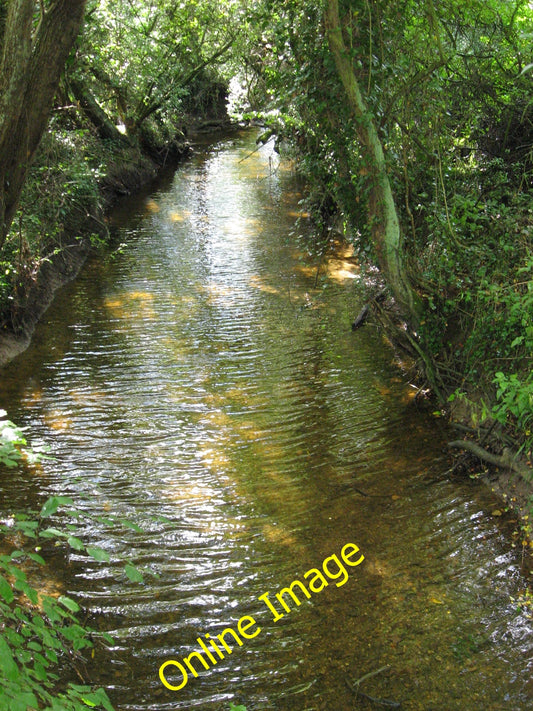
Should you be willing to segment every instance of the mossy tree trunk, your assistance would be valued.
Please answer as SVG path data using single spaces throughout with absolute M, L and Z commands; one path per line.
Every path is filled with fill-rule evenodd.
M 75 98 L 87 117 L 96 128 L 100 137 L 105 140 L 110 140 L 121 143 L 126 143 L 127 139 L 117 128 L 113 122 L 99 104 L 93 95 L 90 90 L 82 80 L 75 78 L 70 78 L 69 84 Z
M 17 208 L 27 172 L 45 130 L 58 86 L 60 77 L 83 20 L 86 0 L 53 0 L 49 3 L 41 2 L 41 17 L 35 17 L 36 5 L 35 0 L 7 0 L 5 22 L 1 39 L 0 76 L 0 249 L 4 243 Z
M 327 0 L 325 8 L 325 24 L 328 42 L 338 75 L 344 89 L 350 109 L 354 116 L 357 134 L 365 162 L 370 183 L 369 218 L 373 244 L 378 257 L 380 267 L 390 286 L 395 298 L 409 322 L 415 329 L 418 324 L 421 312 L 421 302 L 408 280 L 403 256 L 401 235 L 398 215 L 389 179 L 382 145 L 376 128 L 368 110 L 355 74 L 348 50 L 344 42 L 339 15 L 338 0 Z

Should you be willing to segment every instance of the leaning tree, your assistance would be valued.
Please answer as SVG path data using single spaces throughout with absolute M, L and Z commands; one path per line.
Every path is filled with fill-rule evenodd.
M 86 0 L 42 0 L 38 3 L 33 0 L 0 0 L 0 249 L 5 240 L 16 211 L 27 173 L 46 127 L 62 71 L 82 24 Z

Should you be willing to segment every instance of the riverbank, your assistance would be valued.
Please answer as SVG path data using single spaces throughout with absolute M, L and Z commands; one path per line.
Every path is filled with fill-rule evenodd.
M 235 129 L 228 116 L 216 119 L 191 117 L 175 136 L 164 142 L 145 138 L 135 142 L 106 143 L 85 127 L 85 134 L 73 138 L 63 129 L 62 133 L 52 124 L 28 179 L 28 186 L 23 198 L 18 225 L 6 246 L 12 250 L 0 258 L 5 276 L 0 282 L 0 368 L 26 349 L 30 343 L 36 325 L 53 300 L 57 290 L 76 277 L 91 252 L 108 243 L 110 236 L 106 216 L 111 207 L 122 197 L 134 194 L 152 182 L 164 170 L 177 166 L 191 154 L 195 136 Z M 65 164 L 69 156 L 58 154 L 59 144 L 71 141 L 71 164 Z
M 403 370 L 417 391 L 416 397 L 428 402 L 428 414 L 444 419 L 449 425 L 455 436 L 448 439 L 447 450 L 450 461 L 449 476 L 479 480 L 500 498 L 501 507 L 495 510 L 497 515 L 507 512 L 516 517 L 517 529 L 516 537 L 531 565 L 533 545 L 533 531 L 530 520 L 532 512 L 533 494 L 533 471 L 530 452 L 524 451 L 523 442 L 510 421 L 507 426 L 495 418 L 484 403 L 484 397 L 488 400 L 489 396 L 465 384 L 465 378 L 448 376 L 444 383 L 439 370 L 441 363 L 436 359 L 423 358 L 417 349 L 414 339 L 407 333 L 404 322 L 393 300 L 383 298 L 383 283 L 377 288 L 374 278 L 367 286 L 369 310 L 393 348 L 399 354 L 398 361 L 404 364 Z
M 29 253 L 29 236 L 22 234 L 17 277 L 10 294 L 4 293 L 4 301 L 0 321 L 0 368 L 27 348 L 36 325 L 52 301 L 57 289 L 76 277 L 92 250 L 107 242 L 110 237 L 105 215 L 121 196 L 132 194 L 154 179 L 162 169 L 172 164 L 176 165 L 190 153 L 190 144 L 184 138 L 147 153 L 138 146 L 117 146 L 108 151 L 106 172 L 99 178 L 94 192 L 83 200 L 81 205 L 75 202 L 60 215 L 61 224 L 52 241 L 46 241 L 39 252 Z M 55 225 L 46 225 L 45 230 L 56 231 Z

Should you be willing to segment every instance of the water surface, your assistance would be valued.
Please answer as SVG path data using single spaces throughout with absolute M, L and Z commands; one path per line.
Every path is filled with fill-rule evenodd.
M 374 708 L 346 684 L 388 664 L 390 669 L 366 680 L 360 690 L 412 710 L 527 709 L 533 707 L 531 623 L 511 603 L 527 585 L 507 520 L 489 515 L 498 504 L 474 483 L 447 480 L 446 432 L 413 401 L 413 392 L 374 325 L 353 333 L 349 326 L 362 301 L 355 262 L 336 259 L 321 263 L 307 256 L 295 234 L 301 194 L 293 175 L 267 147 L 253 153 L 255 135 L 245 134 L 197 148 L 195 156 L 148 194 L 124 202 L 112 217 L 122 251 L 93 259 L 76 282 L 64 288 L 39 327 L 31 348 L 3 371 L 0 404 L 36 437 L 50 443 L 57 461 L 2 479 L 3 508 L 22 507 L 55 493 L 71 494 L 79 508 L 98 516 L 119 516 L 141 525 L 142 531 L 95 522 L 83 526 L 81 536 L 110 553 L 109 565 L 72 557 L 54 570 L 55 584 L 85 605 L 96 624 L 112 633 L 117 643 L 111 651 L 100 650 L 87 668 L 96 683 L 104 684 L 119 711 L 226 710 L 231 699 L 253 709 L 296 710 Z M 235 628 L 242 616 L 253 616 L 262 631 L 175 692 L 165 689 L 157 676 L 161 663 L 198 651 L 197 638 Z M 339 588 L 334 580 L 275 623 L 259 597 L 268 591 L 272 596 L 351 542 L 366 556 Z M 121 559 L 126 556 L 146 572 L 144 584 L 125 579 Z

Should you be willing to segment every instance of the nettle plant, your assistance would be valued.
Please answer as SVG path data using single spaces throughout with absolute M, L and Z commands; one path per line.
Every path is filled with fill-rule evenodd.
M 10 468 L 17 466 L 17 465 L 24 456 L 30 462 L 40 461 L 43 458 L 46 448 L 30 448 L 25 438 L 23 429 L 12 422 L 6 419 L 7 415 L 5 410 L 0 409 L 0 464 Z
M 85 684 L 64 683 L 68 663 L 80 677 L 83 654 L 92 649 L 95 643 L 113 644 L 113 639 L 104 632 L 98 632 L 79 620 L 80 608 L 76 601 L 65 595 L 43 594 L 42 573 L 46 574 L 45 549 L 58 544 L 82 553 L 98 561 L 109 561 L 109 554 L 102 549 L 87 545 L 75 535 L 77 525 L 73 522 L 87 516 L 73 509 L 74 501 L 68 496 L 51 496 L 38 512 L 20 512 L 0 519 L 0 708 L 4 711 L 24 711 L 42 709 L 46 711 L 86 711 L 90 708 L 113 711 L 113 707 L 104 689 Z M 0 410 L 0 467 L 15 467 L 22 459 L 38 461 L 47 455 L 29 447 L 22 428 L 7 420 L 5 411 Z M 133 582 L 143 581 L 142 573 L 132 564 L 125 562 L 124 573 Z M 68 518 L 70 523 L 59 523 L 58 511 Z M 121 520 L 120 524 L 140 530 L 134 523 Z
M 493 381 L 497 386 L 497 403 L 493 406 L 492 415 L 497 421 L 505 425 L 510 423 L 523 433 L 524 439 L 521 448 L 530 456 L 533 449 L 533 437 L 532 433 L 533 423 L 533 377 L 531 373 L 525 378 L 521 378 L 515 373 L 507 375 L 502 372 L 497 372 Z

